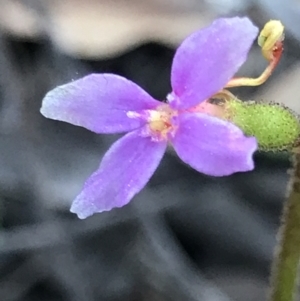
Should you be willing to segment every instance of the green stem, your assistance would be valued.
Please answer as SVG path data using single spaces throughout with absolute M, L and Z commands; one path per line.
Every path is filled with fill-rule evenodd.
M 279 241 L 272 269 L 271 280 L 271 289 L 269 301 L 292 301 L 296 298 L 296 294 L 298 270 L 300 255 L 300 150 L 295 150 L 293 158 L 294 160 L 294 167 L 289 186 L 289 190 L 288 197 L 284 206 L 283 214 L 281 224 L 279 231 Z

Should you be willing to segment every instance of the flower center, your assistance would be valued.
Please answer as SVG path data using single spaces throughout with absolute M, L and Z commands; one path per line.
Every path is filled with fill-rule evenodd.
M 164 104 L 160 106 L 155 110 L 151 110 L 149 113 L 148 124 L 148 128 L 150 131 L 150 135 L 156 140 L 166 140 L 167 138 L 167 134 L 172 130 L 174 130 L 174 127 L 172 123 L 172 118 L 177 115 L 177 112 L 171 108 L 168 104 Z
M 177 129 L 173 122 L 173 117 L 177 116 L 178 112 L 170 107 L 169 104 L 163 104 L 154 109 L 138 111 L 130 111 L 126 113 L 129 118 L 137 118 L 146 121 L 146 124 L 141 133 L 144 136 L 149 136 L 155 141 L 160 141 L 168 139 L 168 133 Z

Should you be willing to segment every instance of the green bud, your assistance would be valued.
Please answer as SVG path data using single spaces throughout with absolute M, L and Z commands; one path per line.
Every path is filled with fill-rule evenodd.
M 256 137 L 260 150 L 270 151 L 291 150 L 294 147 L 299 145 L 300 131 L 300 124 L 298 116 L 288 108 L 276 103 L 267 103 L 251 101 L 245 102 L 236 99 L 225 102 L 225 119 L 233 123 L 243 130 L 244 133 L 248 136 L 252 136 Z

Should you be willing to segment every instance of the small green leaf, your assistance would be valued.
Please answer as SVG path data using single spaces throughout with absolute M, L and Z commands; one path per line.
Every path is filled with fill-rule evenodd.
M 251 101 L 245 102 L 236 99 L 225 102 L 225 119 L 230 121 L 242 129 L 246 135 L 256 137 L 261 150 L 269 151 L 290 150 L 294 147 L 299 144 L 300 132 L 300 124 L 298 116 L 288 108 L 282 105 L 275 103 L 267 103 Z

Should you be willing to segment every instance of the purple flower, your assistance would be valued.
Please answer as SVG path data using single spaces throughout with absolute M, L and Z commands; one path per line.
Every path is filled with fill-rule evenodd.
M 245 137 L 241 130 L 234 125 L 212 115 L 203 109 L 196 112 L 193 108 L 206 100 L 222 89 L 245 61 L 249 50 L 258 32 L 257 28 L 246 18 L 217 19 L 212 25 L 189 36 L 178 49 L 173 60 L 171 76 L 172 93 L 168 95 L 166 104 L 155 100 L 139 86 L 123 77 L 111 74 L 93 74 L 54 89 L 47 94 L 43 101 L 41 112 L 45 117 L 63 121 L 84 127 L 96 133 L 120 133 L 127 132 L 127 134 L 113 144 L 105 155 L 99 167 L 86 182 L 83 189 L 73 202 L 71 212 L 76 213 L 79 218 L 85 218 L 97 212 L 108 211 L 115 207 L 121 207 L 127 204 L 146 184 L 158 166 L 166 150 L 167 144 L 171 143 L 180 158 L 199 172 L 214 176 L 224 176 L 235 172 L 252 170 L 254 166 L 252 156 L 257 147 L 256 139 L 252 137 Z

